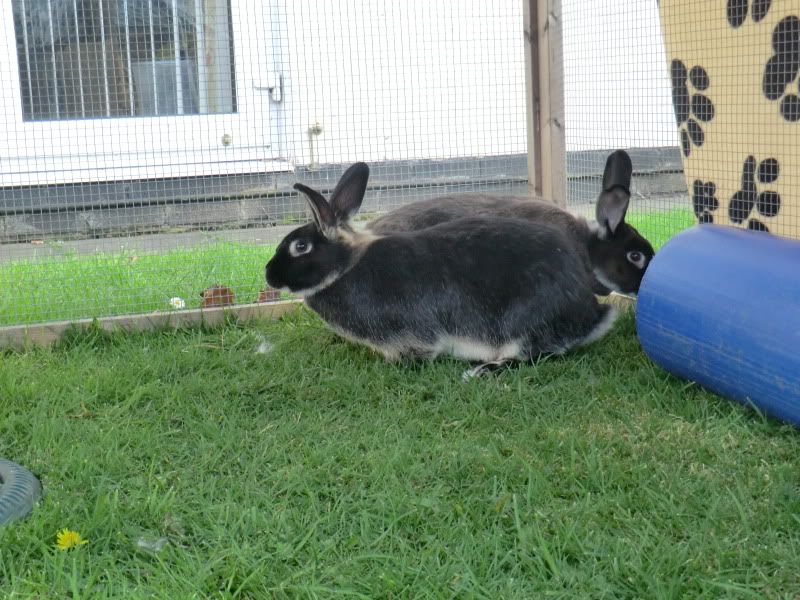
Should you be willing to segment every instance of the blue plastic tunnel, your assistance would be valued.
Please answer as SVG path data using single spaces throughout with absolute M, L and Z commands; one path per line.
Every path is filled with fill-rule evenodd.
M 637 333 L 647 355 L 656 363 L 673 374 L 696 382 L 724 396 L 755 407 L 763 412 L 800 426 L 800 242 L 775 237 L 770 234 L 712 225 L 700 225 L 678 234 L 657 253 L 647 270 L 639 291 L 636 313 Z

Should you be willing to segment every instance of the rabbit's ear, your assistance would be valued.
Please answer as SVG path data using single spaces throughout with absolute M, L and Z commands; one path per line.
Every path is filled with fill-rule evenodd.
M 333 210 L 321 193 L 301 183 L 294 184 L 295 189 L 305 194 L 315 222 L 319 231 L 324 235 L 336 228 L 337 220 Z
M 604 171 L 602 192 L 598 199 L 596 206 L 596 218 L 599 224 L 613 234 L 624 220 L 630 200 L 630 187 L 632 171 L 632 164 L 629 155 L 623 150 L 617 150 L 608 157 Z
M 620 224 L 624 222 L 625 217 L 630 199 L 630 194 L 626 191 L 619 188 L 616 188 L 610 191 L 603 192 L 598 199 L 596 207 L 596 219 L 599 224 L 612 234 L 616 231 Z
M 602 191 L 609 191 L 616 186 L 621 186 L 627 191 L 630 187 L 632 171 L 632 163 L 630 157 L 626 151 L 620 149 L 612 153 L 608 156 L 604 171 Z
M 366 191 L 369 174 L 369 166 L 361 161 L 349 167 L 342 176 L 336 186 L 331 196 L 331 206 L 338 222 L 347 222 L 359 209 Z

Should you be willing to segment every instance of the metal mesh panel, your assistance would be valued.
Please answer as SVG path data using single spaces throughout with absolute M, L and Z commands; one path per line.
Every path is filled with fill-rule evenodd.
M 328 193 L 350 161 L 365 160 L 372 166 L 371 188 L 362 211 L 364 218 L 404 202 L 455 191 L 525 192 L 527 182 L 522 4 L 519 0 L 471 0 L 455 4 L 425 0 L 269 0 L 11 0 L 1 8 L 5 50 L 0 57 L 0 117 L 5 135 L 0 146 L 0 325 L 200 306 L 202 292 L 217 284 L 233 290 L 237 302 L 255 302 L 263 285 L 263 268 L 273 244 L 298 222 L 307 219 L 305 206 L 290 186 L 299 179 Z M 218 288 L 205 302 L 228 302 L 230 294 Z
M 570 203 L 579 208 L 594 196 L 607 149 L 621 147 L 629 149 L 635 169 L 631 217 L 658 246 L 681 229 L 699 221 L 759 230 L 800 239 L 800 146 L 796 143 L 800 125 L 800 6 L 795 2 L 778 3 L 767 0 L 726 0 L 699 2 L 695 0 L 637 0 L 633 2 L 562 0 L 563 13 L 567 163 Z
M 633 163 L 632 200 L 627 219 L 642 227 L 646 236 L 658 246 L 676 232 L 693 223 L 682 167 L 657 3 L 649 0 L 638 0 L 630 2 L 562 0 L 568 193 L 568 202 L 574 210 L 590 214 L 594 209 L 593 201 L 597 197 L 605 161 L 610 150 L 621 148 L 628 150 Z
M 351 161 L 370 162 L 372 177 L 361 219 L 421 198 L 462 191 L 527 193 L 525 69 L 522 0 L 469 0 L 456 4 L 426 0 L 238 0 L 13 0 L 0 8 L 6 49 L 0 62 L 0 107 L 5 133 L 0 149 L 0 325 L 199 306 L 202 292 L 216 284 L 232 289 L 238 303 L 263 299 L 263 267 L 275 242 L 307 215 L 303 202 L 290 187 L 299 180 L 328 193 Z M 798 151 L 800 23 L 795 4 L 748 0 L 560 1 L 563 55 L 567 198 L 570 209 L 591 215 L 608 151 L 627 148 L 634 163 L 633 202 L 628 218 L 658 246 L 691 223 L 712 221 L 800 238 L 800 155 Z M 229 291 L 217 288 L 204 302 L 228 302 Z

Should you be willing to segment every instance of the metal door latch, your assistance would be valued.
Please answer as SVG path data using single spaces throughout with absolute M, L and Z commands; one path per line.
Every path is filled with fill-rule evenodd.
M 266 81 L 259 81 L 254 84 L 254 89 L 261 91 L 265 90 L 269 91 L 271 102 L 280 103 L 283 99 L 283 74 L 275 74 L 269 76 Z

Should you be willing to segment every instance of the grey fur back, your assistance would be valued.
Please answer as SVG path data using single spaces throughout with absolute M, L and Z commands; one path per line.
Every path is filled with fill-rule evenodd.
M 350 220 L 360 207 L 366 189 L 369 170 L 365 163 L 355 163 L 343 174 L 329 201 L 317 191 L 299 183 L 294 186 L 306 195 L 315 222 L 295 229 L 282 240 L 265 269 L 268 285 L 304 295 L 307 304 L 341 335 L 381 352 L 386 358 L 429 357 L 447 353 L 467 360 L 488 361 L 534 358 L 544 353 L 561 353 L 599 338 L 610 328 L 615 312 L 607 305 L 599 305 L 593 293 L 594 276 L 572 238 L 562 228 L 524 218 L 504 218 L 490 214 L 453 219 L 428 227 L 383 236 L 352 230 Z
M 538 198 L 534 199 L 522 196 L 512 196 L 477 194 L 473 193 L 439 197 L 430 200 L 407 204 L 373 220 L 366 225 L 368 229 L 379 234 L 386 234 L 420 229 L 459 218 L 475 216 L 522 218 L 554 226 L 584 242 L 591 234 L 586 220 L 579 218 L 548 201 Z
M 381 238 L 371 243 L 359 261 L 329 287 L 307 298 L 307 304 L 340 332 L 383 351 L 387 348 L 398 355 L 436 355 L 443 339 L 461 339 L 497 348 L 520 342 L 515 358 L 532 358 L 544 353 L 562 353 L 587 338 L 606 314 L 607 307 L 598 304 L 592 291 L 592 277 L 583 259 L 559 230 L 522 221 L 495 217 L 477 217 L 446 222 L 409 234 Z M 475 354 L 474 360 L 488 360 L 495 357 Z
M 588 271 L 593 269 L 588 249 L 589 241 L 592 235 L 588 222 L 543 199 L 534 199 L 526 197 L 477 194 L 462 194 L 454 196 L 444 196 L 416 203 L 405 205 L 373 220 L 366 225 L 368 230 L 381 235 L 419 230 L 464 217 L 490 217 L 517 218 L 555 228 L 566 234 L 566 242 L 571 243 Z

